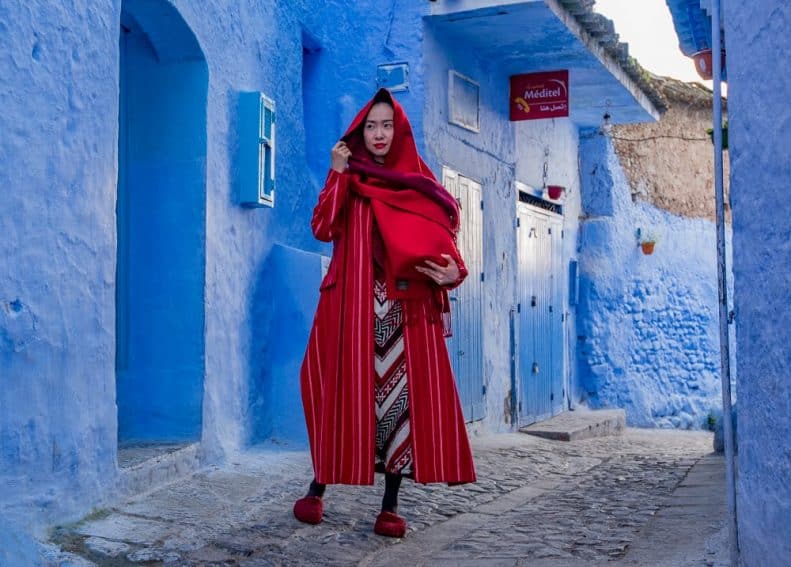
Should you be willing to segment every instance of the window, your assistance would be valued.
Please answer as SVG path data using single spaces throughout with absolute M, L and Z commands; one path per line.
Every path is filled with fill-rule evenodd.
M 480 132 L 479 113 L 479 84 L 476 82 L 450 69 L 449 74 L 448 92 L 449 122 L 474 132 Z
M 243 206 L 260 207 L 274 207 L 275 189 L 275 150 L 276 144 L 275 129 L 275 103 L 261 92 L 241 93 L 240 106 L 240 157 L 239 186 L 240 202 Z

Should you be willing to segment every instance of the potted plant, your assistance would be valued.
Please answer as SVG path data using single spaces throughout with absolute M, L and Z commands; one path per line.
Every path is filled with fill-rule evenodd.
M 712 49 L 705 49 L 695 53 L 691 56 L 695 64 L 696 70 L 701 78 L 705 80 L 711 80 L 713 73 Z M 723 72 L 723 79 L 725 76 L 725 50 L 722 50 L 721 61 L 721 65 Z
M 642 242 L 640 243 L 643 254 L 648 255 L 649 255 L 653 254 L 655 245 L 657 243 L 654 241 L 649 241 L 651 240 Z
M 653 232 L 648 231 L 644 232 L 640 229 L 638 229 L 637 234 L 638 243 L 644 255 L 649 255 L 653 254 L 656 243 L 659 239 L 657 234 Z
M 566 187 L 555 185 L 546 185 L 547 194 L 550 200 L 556 200 L 560 199 Z

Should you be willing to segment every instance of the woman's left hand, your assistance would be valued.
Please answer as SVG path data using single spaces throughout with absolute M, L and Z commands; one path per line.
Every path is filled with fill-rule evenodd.
M 453 284 L 459 280 L 460 276 L 460 272 L 457 264 L 451 256 L 447 254 L 442 254 L 442 256 L 448 263 L 445 267 L 428 260 L 424 261 L 427 267 L 419 265 L 415 267 L 417 271 L 427 276 L 441 286 Z

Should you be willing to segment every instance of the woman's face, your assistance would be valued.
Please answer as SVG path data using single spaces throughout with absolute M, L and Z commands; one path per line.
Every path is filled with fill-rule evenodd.
M 388 103 L 380 102 L 373 105 L 366 119 L 363 129 L 365 147 L 373 156 L 374 160 L 380 163 L 384 163 L 385 157 L 388 153 L 391 147 L 394 133 L 394 112 L 392 107 Z

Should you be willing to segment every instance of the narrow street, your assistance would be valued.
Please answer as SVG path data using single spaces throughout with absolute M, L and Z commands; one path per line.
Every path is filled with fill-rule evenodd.
M 325 498 L 325 519 L 318 527 L 301 524 L 292 517 L 291 505 L 304 491 L 312 476 L 307 452 L 283 450 L 270 445 L 239 455 L 223 467 L 214 467 L 96 513 L 78 524 L 57 529 L 53 538 L 75 565 L 127 565 L 151 562 L 180 565 L 508 565 L 564 566 L 616 564 L 621 565 L 727 565 L 728 553 L 724 528 L 726 512 L 722 457 L 712 454 L 710 433 L 628 429 L 621 435 L 568 442 L 552 441 L 517 433 L 472 438 L 479 480 L 476 484 L 453 487 L 404 484 L 399 511 L 409 521 L 409 532 L 402 542 L 374 536 L 372 529 L 381 496 L 381 478 L 375 487 L 330 487 Z

